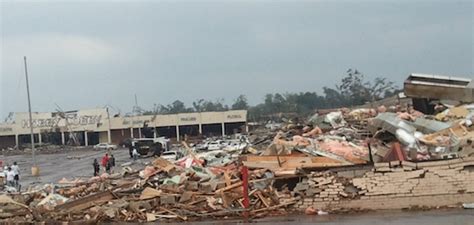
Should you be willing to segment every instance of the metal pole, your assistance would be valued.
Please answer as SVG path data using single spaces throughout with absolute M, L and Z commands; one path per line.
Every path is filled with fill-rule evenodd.
M 134 131 L 135 127 L 135 118 L 137 114 L 137 98 L 136 94 L 134 94 L 135 104 L 133 107 L 132 118 L 132 125 L 131 123 L 132 129 L 132 133 L 135 139 Z
M 250 202 L 248 188 L 248 182 L 249 178 L 248 169 L 246 166 L 242 166 L 241 169 L 242 180 L 243 196 L 243 203 L 242 201 L 245 210 L 243 213 L 244 219 L 247 220 L 249 216 L 249 212 L 246 210 L 248 210 L 250 206 Z
M 33 124 L 32 119 L 31 103 L 30 99 L 29 84 L 27 68 L 27 60 L 25 55 L 24 58 L 24 64 L 25 68 L 26 84 L 28 101 L 29 119 L 30 129 L 31 135 L 30 133 L 31 138 L 32 152 L 33 166 L 36 167 L 35 147 L 34 142 Z

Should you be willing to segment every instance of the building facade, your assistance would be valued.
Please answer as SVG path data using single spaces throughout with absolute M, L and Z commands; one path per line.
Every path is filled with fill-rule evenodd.
M 117 144 L 121 144 L 125 139 L 144 137 L 143 130 L 151 130 L 154 137 L 166 137 L 178 141 L 186 136 L 221 136 L 236 133 L 244 133 L 248 131 L 246 110 L 236 110 L 220 112 L 211 112 L 189 113 L 162 115 L 155 115 L 124 117 L 110 115 L 107 108 L 92 109 L 63 112 L 32 113 L 32 123 L 35 143 L 48 143 L 60 145 L 65 145 L 70 144 L 87 146 L 105 142 Z M 29 118 L 28 113 L 14 113 L 13 119 L 9 122 L 0 124 L 0 148 L 4 148 L 18 146 L 31 143 Z

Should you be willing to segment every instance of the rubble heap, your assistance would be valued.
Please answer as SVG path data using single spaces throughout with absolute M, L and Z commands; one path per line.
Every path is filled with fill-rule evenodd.
M 289 121 L 277 130 L 261 130 L 249 136 L 216 148 L 209 144 L 195 145 L 192 150 L 184 143 L 184 156 L 172 163 L 160 157 L 154 159 L 151 163 L 139 168 L 131 168 L 136 165 L 124 165 L 122 173 L 94 177 L 88 180 L 60 180 L 58 184 L 32 188 L 25 192 L 0 196 L 0 219 L 4 222 L 74 221 L 79 223 L 120 222 L 183 221 L 214 218 L 229 218 L 242 216 L 258 217 L 270 214 L 281 214 L 302 207 L 307 208 L 316 205 L 320 209 L 344 208 L 344 204 L 353 204 L 352 208 L 358 207 L 356 201 L 375 200 L 380 208 L 388 198 L 407 198 L 425 195 L 461 194 L 474 192 L 472 173 L 474 150 L 474 105 L 466 105 L 449 108 L 435 116 L 426 116 L 415 110 L 398 110 L 392 107 L 386 108 L 381 106 L 376 109 L 337 109 L 315 114 L 304 123 Z M 444 159 L 451 159 L 447 165 L 441 165 Z M 284 185 L 274 185 L 279 179 Z M 220 143 L 225 141 L 212 141 L 212 143 Z
M 249 206 L 245 208 L 242 175 L 236 164 L 231 164 L 225 167 L 204 167 L 197 162 L 186 168 L 180 167 L 161 158 L 157 158 L 142 170 L 135 170 L 125 166 L 123 174 L 114 174 L 110 176 L 94 177 L 87 181 L 77 180 L 69 181 L 65 179 L 59 181 L 57 185 L 48 185 L 19 194 L 2 195 L 0 199 L 2 206 L 0 218 L 6 221 L 24 222 L 55 221 L 79 221 L 88 222 L 109 221 L 142 222 L 161 220 L 174 220 L 183 221 L 207 218 L 225 218 L 240 217 L 244 211 L 251 217 L 257 217 L 272 213 L 285 213 L 287 206 L 294 204 L 296 199 L 280 199 L 277 191 L 270 186 L 273 175 L 268 172 L 256 170 L 249 173 L 249 183 L 248 188 Z

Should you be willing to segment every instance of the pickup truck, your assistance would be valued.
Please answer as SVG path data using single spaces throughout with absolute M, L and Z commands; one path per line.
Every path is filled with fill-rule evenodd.
M 131 148 L 136 148 L 139 154 L 142 155 L 159 155 L 163 152 L 169 150 L 169 139 L 167 139 L 163 137 L 158 137 L 160 138 L 140 138 L 132 139 L 131 144 Z

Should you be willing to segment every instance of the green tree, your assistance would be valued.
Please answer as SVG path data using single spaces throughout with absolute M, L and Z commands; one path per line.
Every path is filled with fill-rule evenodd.
M 185 113 L 194 111 L 191 109 L 193 108 L 187 108 L 183 102 L 178 100 L 175 101 L 167 106 L 168 112 L 168 113 L 172 114 L 179 113 Z
M 393 82 L 385 80 L 387 79 L 379 77 L 375 78 L 373 82 L 367 81 L 366 83 L 364 80 L 364 75 L 356 69 L 348 69 L 347 72 L 347 76 L 342 79 L 340 85 L 336 85 L 338 90 L 344 99 L 344 103 L 349 106 L 358 105 L 364 104 L 369 101 L 373 101 L 381 99 L 387 91 L 392 91 L 396 89 L 396 87 Z
M 194 110 L 197 112 L 202 112 L 204 110 L 204 106 L 202 105 L 206 102 L 205 101 L 204 99 L 200 99 L 192 103 L 193 105 Z
M 246 96 L 244 95 L 239 95 L 235 100 L 231 107 L 234 110 L 245 110 L 249 108 L 249 107 Z
M 218 99 L 214 102 L 210 101 L 203 101 L 202 104 L 202 108 L 204 112 L 215 111 L 224 111 L 228 110 L 228 106 L 223 103 L 224 101 L 224 99 Z
M 323 89 L 325 96 L 326 107 L 329 108 L 334 108 L 343 106 L 346 102 L 346 98 L 339 92 L 336 90 L 332 88 L 324 87 Z
M 349 105 L 360 105 L 365 103 L 370 97 L 367 89 L 364 85 L 364 75 L 362 74 L 356 69 L 355 70 L 349 69 L 347 72 L 347 76 L 342 79 L 340 85 L 337 85 L 337 88 L 344 98 Z
M 273 98 L 273 106 L 276 113 L 279 112 L 287 112 L 289 111 L 287 107 L 286 100 L 284 96 L 278 93 L 276 93 Z
M 384 97 L 388 97 L 394 93 L 396 89 L 396 87 L 392 81 L 387 81 L 387 79 L 378 77 L 372 82 L 374 83 L 368 82 L 365 85 L 369 93 L 370 99 L 371 101 L 375 101 L 383 98 Z
M 260 121 L 264 120 L 266 114 L 268 114 L 265 111 L 265 104 L 262 103 L 255 106 L 251 107 L 248 109 L 248 113 L 249 121 Z
M 377 77 L 372 81 L 365 81 L 364 75 L 355 69 L 348 69 L 346 75 L 335 88 L 323 87 L 323 95 L 319 95 L 315 92 L 285 93 L 269 93 L 264 96 L 263 102 L 254 106 L 249 106 L 245 95 L 240 95 L 236 98 L 231 106 L 232 109 L 248 109 L 249 121 L 260 121 L 272 119 L 278 119 L 277 113 L 296 113 L 302 116 L 313 113 L 317 109 L 334 108 L 347 106 L 360 105 L 370 101 L 378 100 L 384 97 L 389 97 L 397 93 L 398 90 L 394 83 L 384 78 Z M 153 111 L 147 111 L 143 113 L 149 115 L 179 113 L 192 112 L 224 111 L 230 108 L 224 104 L 224 99 L 218 99 L 215 101 L 211 101 L 203 99 L 198 99 L 192 103 L 192 108 L 186 107 L 184 103 L 178 100 L 166 106 L 162 105 L 157 105 Z
M 169 108 L 167 106 L 160 104 L 159 103 L 156 107 L 155 112 L 156 110 L 156 114 L 169 114 L 170 112 Z

